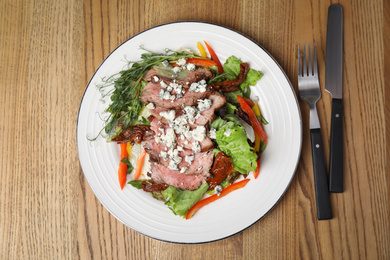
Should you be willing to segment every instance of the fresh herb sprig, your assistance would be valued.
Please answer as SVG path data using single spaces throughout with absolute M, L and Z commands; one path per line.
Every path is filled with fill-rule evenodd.
M 103 80 L 103 84 L 97 86 L 103 97 L 110 95 L 111 103 L 105 111 L 110 114 L 105 121 L 104 131 L 109 136 L 108 140 L 110 140 L 125 130 L 132 127 L 137 120 L 139 114 L 143 107 L 143 104 L 140 100 L 140 95 L 143 88 L 147 83 L 142 80 L 146 72 L 150 70 L 153 66 L 158 65 L 165 61 L 172 62 L 182 58 L 200 57 L 198 55 L 187 49 L 182 49 L 177 51 L 173 51 L 169 49 L 165 49 L 165 53 L 157 53 L 147 50 L 140 45 L 140 49 L 147 51 L 141 55 L 141 60 L 137 61 L 129 61 L 128 65 L 129 69 L 123 70 L 118 73 Z M 105 88 L 113 86 L 114 88 L 107 92 L 105 92 Z

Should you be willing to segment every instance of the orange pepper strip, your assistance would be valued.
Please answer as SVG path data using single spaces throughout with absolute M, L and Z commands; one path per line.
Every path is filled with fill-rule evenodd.
M 254 177 L 256 180 L 259 174 L 260 168 L 260 157 L 258 157 L 257 162 L 257 167 L 255 172 L 254 173 Z
M 215 61 L 207 59 L 199 58 L 188 58 L 187 61 L 187 63 L 192 63 L 198 66 L 208 67 L 217 66 L 217 63 Z
M 137 159 L 137 163 L 134 175 L 134 180 L 136 180 L 140 177 L 142 170 L 143 165 L 145 156 L 146 156 L 146 152 L 144 148 L 142 148 L 141 152 L 138 158 Z
M 186 220 L 192 217 L 199 209 L 225 196 L 231 192 L 238 189 L 242 188 L 251 180 L 249 179 L 245 179 L 243 180 L 238 182 L 231 185 L 227 187 L 221 191 L 220 195 L 216 194 L 213 195 L 209 197 L 199 201 L 192 206 L 188 212 L 186 216 Z
M 242 97 L 247 103 L 248 105 L 252 107 L 255 106 L 255 102 L 250 99 L 251 98 Z
M 215 62 L 217 63 L 218 71 L 220 74 L 224 72 L 223 67 L 221 63 L 216 54 L 209 44 L 205 41 L 204 41 L 207 48 L 210 54 L 210 55 Z
M 127 165 L 121 161 L 120 162 L 118 172 L 118 177 L 121 189 L 123 190 L 127 180 Z M 121 155 L 120 153 L 121 160 L 125 158 L 127 158 L 127 143 L 121 143 L 120 145 L 121 151 Z
M 265 144 L 267 144 L 267 138 L 265 132 L 262 127 L 259 121 L 251 108 L 248 104 L 241 96 L 237 95 L 237 98 L 241 107 L 244 112 L 248 114 L 250 120 L 253 128 L 254 128 L 255 134 L 258 134 L 261 139 L 264 143 Z

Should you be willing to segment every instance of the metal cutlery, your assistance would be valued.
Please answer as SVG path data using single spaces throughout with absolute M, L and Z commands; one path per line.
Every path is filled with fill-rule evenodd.
M 316 104 L 321 96 L 320 86 L 318 76 L 318 72 L 316 50 L 315 44 L 314 43 L 313 58 L 313 63 L 311 59 L 310 44 L 308 47 L 309 50 L 308 55 L 308 66 L 306 66 L 306 50 L 304 45 L 303 50 L 303 58 L 301 58 L 300 48 L 298 44 L 298 85 L 300 98 L 308 104 L 310 109 L 310 132 L 312 153 L 316 200 L 317 214 L 317 218 L 320 220 L 331 219 L 332 217 L 327 177 L 324 158 L 322 138 L 320 128 L 320 123 L 317 111 Z
M 342 88 L 342 74 L 343 52 L 343 10 L 341 6 L 337 4 L 334 4 L 329 7 L 328 16 L 326 50 L 325 88 L 332 96 L 331 130 L 330 143 L 329 168 L 329 192 L 343 192 L 343 111 Z

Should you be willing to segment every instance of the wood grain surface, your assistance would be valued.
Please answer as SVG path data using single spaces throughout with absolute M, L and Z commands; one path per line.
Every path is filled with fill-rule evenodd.
M 79 163 L 76 140 L 76 128 L 79 105 L 88 82 L 104 58 L 120 44 L 141 31 L 165 23 L 190 20 L 211 22 L 237 30 L 258 42 L 276 58 L 297 90 L 297 70 L 296 45 L 313 42 L 317 45 L 322 97 L 318 104 L 326 161 L 328 162 L 330 129 L 331 97 L 324 91 L 327 9 L 335 1 L 279 0 L 206 1 L 179 0 L 166 1 L 92 0 L 47 1 L 37 0 L 1 0 L 0 5 L 0 223 L 0 259 L 390 259 L 389 192 L 389 125 L 389 78 L 390 28 L 389 1 L 353 0 L 338 1 L 344 7 L 344 171 L 345 193 L 330 195 L 334 217 L 331 221 L 317 221 L 310 144 L 308 107 L 300 101 L 304 132 L 301 158 L 291 186 L 276 207 L 263 219 L 243 232 L 224 240 L 203 245 L 183 245 L 166 243 L 146 237 L 123 225 L 102 206 L 89 187 Z

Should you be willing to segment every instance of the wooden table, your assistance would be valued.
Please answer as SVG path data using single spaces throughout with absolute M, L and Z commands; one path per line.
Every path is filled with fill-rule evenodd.
M 71 0 L 67 1 L 17 0 L 2 0 L 0 4 L 0 172 L 0 259 L 219 259 L 390 259 L 389 205 L 389 117 L 390 111 L 389 92 L 385 93 L 385 79 L 389 80 L 390 64 L 383 56 L 389 52 L 389 1 L 353 0 L 339 1 L 344 8 L 344 153 L 345 193 L 330 195 L 334 216 L 331 221 L 317 221 L 316 216 L 311 153 L 310 147 L 308 106 L 300 101 L 303 123 L 303 142 L 301 158 L 294 178 L 284 197 L 266 217 L 245 231 L 225 240 L 203 245 L 182 245 L 165 243 L 141 235 L 125 226 L 111 215 L 99 202 L 86 182 L 79 163 L 76 142 L 76 127 L 79 105 L 88 81 L 104 58 L 120 44 L 132 36 L 148 28 L 169 22 L 191 20 L 206 21 L 233 28 L 254 39 L 272 54 L 286 72 L 296 91 L 297 87 L 297 70 L 296 45 L 316 41 L 321 84 L 324 88 L 327 12 L 328 6 L 334 1 L 282 0 L 210 1 L 201 0 L 159 1 L 113 1 Z M 322 98 L 318 103 L 326 159 L 328 163 L 330 123 L 330 95 L 322 88 Z

